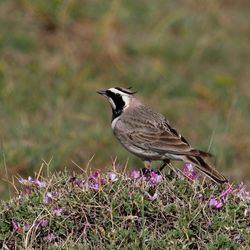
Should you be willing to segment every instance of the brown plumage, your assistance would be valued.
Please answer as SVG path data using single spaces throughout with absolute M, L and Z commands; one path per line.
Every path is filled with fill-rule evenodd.
M 176 129 L 172 127 L 167 119 L 162 115 L 154 111 L 150 108 L 144 105 L 135 97 L 134 93 L 129 93 L 130 90 L 123 91 L 121 88 L 112 88 L 107 91 L 107 96 L 112 106 L 113 114 L 112 127 L 114 134 L 125 148 L 132 153 L 141 158 L 145 166 L 149 167 L 151 161 L 159 160 L 166 164 L 171 160 L 180 160 L 191 163 L 213 180 L 219 183 L 223 183 L 228 180 L 214 168 L 205 161 L 205 157 L 211 157 L 211 154 L 194 148 L 187 141 Z M 120 105 L 124 105 L 121 107 L 117 107 Z M 120 95 L 121 100 L 118 99 Z

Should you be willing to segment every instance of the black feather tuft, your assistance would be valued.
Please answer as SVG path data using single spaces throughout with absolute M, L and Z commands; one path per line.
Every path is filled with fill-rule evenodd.
M 133 95 L 137 93 L 137 91 L 133 91 L 131 86 L 127 88 L 117 87 L 114 88 L 116 89 L 127 94 Z

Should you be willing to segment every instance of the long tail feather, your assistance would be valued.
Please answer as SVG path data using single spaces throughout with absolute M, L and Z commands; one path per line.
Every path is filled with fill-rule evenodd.
M 199 170 L 208 176 L 209 178 L 218 183 L 224 183 L 229 181 L 213 167 L 211 166 L 203 160 L 203 158 L 199 156 L 185 156 L 186 159 L 184 161 L 188 162 L 193 163 L 195 167 L 199 169 Z

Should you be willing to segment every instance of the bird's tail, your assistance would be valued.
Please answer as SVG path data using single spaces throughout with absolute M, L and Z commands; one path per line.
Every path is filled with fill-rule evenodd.
M 204 160 L 201 156 L 185 156 L 185 162 L 189 162 L 193 164 L 194 164 L 195 167 L 205 174 L 211 179 L 216 182 L 221 184 L 229 181 L 213 167 L 211 166 L 207 163 Z

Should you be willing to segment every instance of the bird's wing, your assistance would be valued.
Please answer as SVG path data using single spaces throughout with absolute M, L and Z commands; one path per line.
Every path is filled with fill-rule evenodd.
M 137 147 L 148 150 L 157 152 L 162 154 L 166 153 L 176 155 L 200 156 L 207 157 L 212 155 L 209 153 L 194 149 L 190 145 L 187 141 L 182 135 L 177 132 L 177 130 L 170 126 L 169 122 L 162 116 L 158 117 L 161 119 L 157 122 L 154 117 L 149 120 L 149 116 L 144 119 L 138 119 L 134 116 L 129 118 L 133 120 L 133 129 L 127 130 L 127 135 L 131 142 L 133 144 Z

